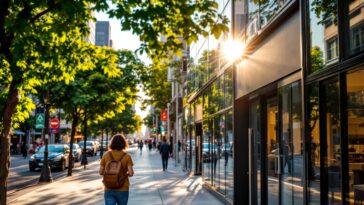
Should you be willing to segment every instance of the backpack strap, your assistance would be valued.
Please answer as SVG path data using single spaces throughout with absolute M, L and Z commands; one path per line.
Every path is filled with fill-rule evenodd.
M 111 160 L 111 161 L 115 161 L 113 156 L 112 155 L 110 151 L 109 150 L 108 154 Z M 122 161 L 127 154 L 124 152 L 124 153 L 120 159 L 116 161 Z
M 124 151 L 124 154 L 122 156 L 119 160 L 120 161 L 122 161 L 125 157 L 127 155 Z
M 115 161 L 110 151 L 109 150 L 108 154 L 111 160 L 111 161 Z

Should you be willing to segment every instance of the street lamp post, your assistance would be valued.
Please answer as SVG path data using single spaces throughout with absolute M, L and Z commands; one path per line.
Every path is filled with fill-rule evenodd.
M 84 165 L 84 169 L 86 169 L 86 166 L 88 163 L 86 149 L 87 133 L 87 115 L 86 110 L 85 108 L 84 121 L 84 139 L 83 152 L 82 156 L 83 156 L 81 161 L 81 165 Z
M 48 148 L 49 128 L 49 105 L 50 107 L 49 98 L 49 89 L 47 89 L 46 97 L 44 101 L 45 111 L 45 125 L 43 130 L 44 142 L 45 149 L 44 154 L 43 167 L 42 165 L 41 174 L 39 180 L 40 183 L 51 182 L 53 181 L 49 165 L 48 156 Z
M 103 156 L 103 145 L 104 137 L 103 126 L 101 129 L 101 143 L 100 156 L 100 160 Z

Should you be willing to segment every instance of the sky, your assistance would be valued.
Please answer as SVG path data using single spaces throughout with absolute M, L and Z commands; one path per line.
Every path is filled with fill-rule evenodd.
M 115 19 L 110 19 L 107 14 L 103 13 L 96 13 L 95 16 L 98 22 L 99 21 L 108 21 L 110 22 L 111 30 L 111 38 L 113 42 L 113 47 L 117 50 L 122 49 L 126 49 L 134 51 L 139 48 L 140 44 L 139 37 L 133 34 L 129 31 L 121 31 L 121 26 L 119 21 Z M 141 102 L 139 101 L 135 104 L 136 112 L 142 119 L 145 118 L 148 113 L 146 109 L 146 111 L 141 110 Z M 146 64 L 150 64 L 151 60 L 146 56 L 148 55 L 143 55 L 138 57 Z M 139 92 L 139 96 L 143 98 L 147 97 L 146 96 L 143 92 Z M 146 128 L 143 125 L 142 130 L 143 134 L 144 133 Z

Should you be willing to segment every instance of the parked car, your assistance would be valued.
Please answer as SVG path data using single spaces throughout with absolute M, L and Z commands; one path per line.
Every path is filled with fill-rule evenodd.
M 132 145 L 133 144 L 133 140 L 129 139 L 127 139 L 128 143 L 128 145 Z
M 73 152 L 75 160 L 75 162 L 77 162 L 81 161 L 82 157 L 82 150 L 78 144 L 73 144 Z M 70 147 L 69 143 L 68 146 Z
M 62 144 L 51 144 L 49 145 L 48 146 L 48 160 L 50 168 L 57 168 L 62 171 L 67 167 L 68 167 L 69 161 L 69 154 L 70 150 L 68 145 Z M 44 146 L 39 149 L 38 149 L 36 153 L 31 156 L 29 162 L 29 170 L 33 172 L 36 168 L 40 168 L 43 166 L 44 160 L 44 154 L 45 148 Z
M 100 145 L 99 141 L 95 141 L 91 140 L 89 141 L 93 141 L 96 146 L 97 150 L 99 150 L 101 145 Z
M 86 141 L 86 154 L 88 154 L 92 156 L 96 156 L 97 154 L 97 148 L 96 144 L 92 141 Z M 80 141 L 78 144 L 83 151 L 84 141 Z
M 203 143 L 202 146 L 202 154 L 203 162 L 211 162 L 215 156 L 216 159 L 217 158 L 221 158 L 219 150 L 217 145 L 215 144 L 207 143 Z
M 102 145 L 103 151 L 107 151 L 108 150 L 107 146 L 108 148 L 108 144 L 106 144 L 110 142 L 108 141 L 102 141 L 102 144 L 101 142 L 99 150 L 101 150 L 101 143 Z

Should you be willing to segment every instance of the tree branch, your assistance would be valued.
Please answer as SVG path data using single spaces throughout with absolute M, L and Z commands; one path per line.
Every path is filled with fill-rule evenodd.
M 52 10 L 54 10 L 52 9 L 56 7 L 53 6 L 51 7 L 50 7 L 43 11 L 35 15 L 30 21 L 30 23 L 33 23 L 38 19 Z

